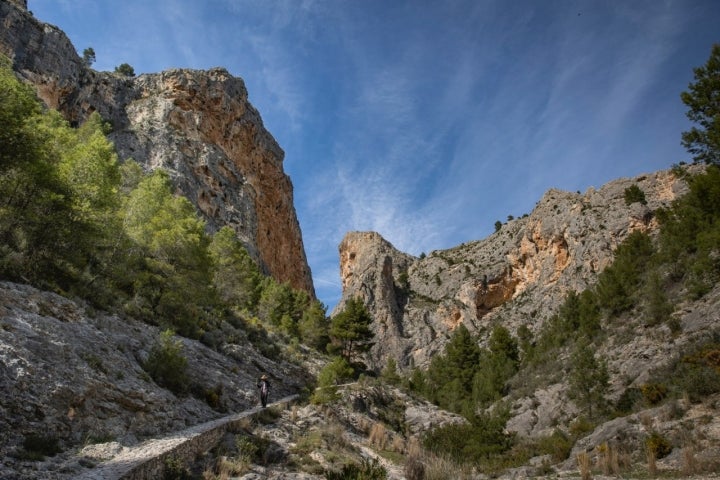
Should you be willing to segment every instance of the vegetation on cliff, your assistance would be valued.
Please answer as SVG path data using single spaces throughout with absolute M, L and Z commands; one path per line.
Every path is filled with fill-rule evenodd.
M 0 61 L 0 172 L 0 198 L 0 277 L 86 300 L 97 308 L 123 312 L 218 348 L 226 339 L 221 329 L 224 322 L 242 328 L 269 356 L 278 351 L 266 331 L 312 344 L 320 345 L 318 330 L 326 330 L 325 307 L 307 294 L 263 275 L 229 227 L 210 235 L 188 200 L 174 193 L 167 174 L 160 170 L 147 174 L 132 160 L 120 164 L 112 144 L 106 137 L 107 127 L 96 113 L 78 128 L 73 128 L 54 110 L 43 110 L 31 87 L 17 81 L 6 58 Z
M 202 341 L 215 349 L 227 341 L 224 325 L 229 324 L 243 332 L 271 357 L 279 352 L 267 333 L 276 334 L 292 347 L 301 341 L 323 352 L 329 344 L 338 354 L 321 373 L 319 403 L 337 401 L 337 382 L 357 377 L 359 366 L 356 362 L 369 344 L 371 318 L 361 301 L 352 301 L 331 321 L 326 318 L 325 307 L 302 293 L 262 275 L 230 228 L 225 228 L 210 236 L 188 201 L 173 194 L 167 175 L 160 170 L 148 175 L 132 161 L 119 164 L 101 118 L 95 114 L 77 129 L 71 127 L 54 111 L 43 111 L 31 89 L 16 80 L 6 59 L 0 67 L 0 196 L 0 273 L 2 277 L 86 300 L 98 308 L 120 311 Z M 467 422 L 447 424 L 425 434 L 424 447 L 433 454 L 488 471 L 524 464 L 531 456 L 548 455 L 556 462 L 567 458 L 574 443 L 603 422 L 686 397 L 690 403 L 720 392 L 720 334 L 693 342 L 665 365 L 661 365 L 639 386 L 622 385 L 618 396 L 609 398 L 608 344 L 624 342 L 638 329 L 678 334 L 681 327 L 673 313 L 676 305 L 703 298 L 720 281 L 720 169 L 717 164 L 716 114 L 700 105 L 690 107 L 710 114 L 707 118 L 695 117 L 706 132 L 683 136 L 691 152 L 710 164 L 703 174 L 688 178 L 689 193 L 655 214 L 661 228 L 656 236 L 638 231 L 630 234 L 616 249 L 613 262 L 590 289 L 568 293 L 558 312 L 533 333 L 526 324 L 513 334 L 497 319 L 485 333 L 486 347 L 460 323 L 442 354 L 434 357 L 427 370 L 416 370 L 402 379 L 391 359 L 382 377 L 463 416 Z M 567 394 L 577 409 L 576 421 L 541 438 L 523 439 L 505 431 L 512 401 L 563 376 L 567 381 Z M 176 392 L 185 391 L 180 345 L 168 330 L 148 359 L 145 369 L 157 382 Z M 708 94 L 706 80 L 718 80 L 715 63 L 720 52 L 716 46 L 707 68 L 697 70 L 693 97 Z M 673 446 L 658 432 L 646 438 L 648 451 L 653 460 L 669 453 Z M 644 202 L 644 193 L 638 188 L 626 191 L 625 202 Z M 405 427 L 399 417 L 387 414 L 381 419 L 400 431 Z M 717 82 L 711 84 L 708 100 L 717 102 Z M 686 175 L 682 166 L 676 166 L 675 174 Z M 690 105 L 689 93 L 682 98 Z
M 703 153 L 695 159 L 711 164 L 701 174 L 690 176 L 681 164 L 672 168 L 676 176 L 687 177 L 688 193 L 654 213 L 660 227 L 656 235 L 634 230 L 615 250 L 613 263 L 602 271 L 593 286 L 581 291 L 570 291 L 557 312 L 534 333 L 530 332 L 531 318 L 512 335 L 497 318 L 491 330 L 475 337 L 460 323 L 441 355 L 434 356 L 427 370 L 415 369 L 401 381 L 406 387 L 444 409 L 464 415 L 468 424 L 442 426 L 425 436 L 425 446 L 436 455 L 451 455 L 457 462 L 479 466 L 486 470 L 522 465 L 532 456 L 550 454 L 557 460 L 566 459 L 573 444 L 597 426 L 614 418 L 628 416 L 646 408 L 687 399 L 696 402 L 720 392 L 720 330 L 695 339 L 678 352 L 677 357 L 657 366 L 644 383 L 617 389 L 611 397 L 609 359 L 603 353 L 631 341 L 634 328 L 680 335 L 682 328 L 675 314 L 676 306 L 699 300 L 717 286 L 720 276 L 720 169 L 714 160 L 720 146 L 713 142 L 719 89 L 717 64 L 720 47 L 715 46 L 708 66 L 696 70 L 696 82 L 682 98 L 692 109 L 690 116 L 705 129 L 701 136 L 696 128 L 682 136 L 686 144 L 693 137 L 696 147 L 689 147 L 690 153 Z M 530 440 L 505 433 L 509 403 L 555 382 L 566 382 L 568 398 L 577 410 L 577 420 L 566 429 L 558 429 L 549 437 Z M 645 202 L 644 192 L 636 186 L 625 191 L 625 203 Z M 651 448 L 654 457 L 661 458 L 673 448 Z M 670 442 L 654 431 L 648 442 Z

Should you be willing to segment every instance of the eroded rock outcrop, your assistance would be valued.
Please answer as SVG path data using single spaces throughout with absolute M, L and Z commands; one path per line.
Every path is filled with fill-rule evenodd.
M 86 67 L 67 37 L 59 28 L 38 21 L 19 2 L 0 1 L 0 52 L 12 59 L 14 68 L 18 75 L 35 86 L 39 96 L 48 107 L 58 109 L 73 124 L 80 124 L 95 111 L 114 128 L 110 135 L 122 160 L 132 158 L 149 170 L 162 168 L 168 171 L 179 192 L 193 202 L 212 232 L 226 225 L 231 227 L 263 269 L 278 280 L 315 295 L 294 206 L 292 183 L 283 170 L 284 152 L 266 129 L 258 112 L 249 102 L 244 82 L 220 67 L 206 71 L 176 69 L 160 73 L 129 77 L 107 72 L 98 72 Z
M 382 369 L 389 358 L 395 358 L 401 367 L 427 366 L 434 353 L 441 352 L 456 326 L 462 323 L 472 332 L 489 332 L 491 323 L 499 318 L 512 331 L 525 324 L 533 333 L 554 313 L 568 291 L 581 291 L 594 283 L 598 273 L 612 262 L 614 249 L 633 230 L 654 232 L 658 227 L 653 212 L 688 190 L 685 182 L 670 170 L 613 181 L 598 189 L 591 188 L 583 194 L 550 189 L 528 216 L 508 222 L 486 239 L 467 243 L 452 249 L 432 252 L 423 258 L 416 258 L 398 251 L 378 234 L 373 232 L 349 232 L 339 246 L 343 295 L 335 311 L 340 311 L 349 297 L 361 296 L 373 316 L 376 341 L 369 360 L 374 368 Z M 645 193 L 647 203 L 626 203 L 624 191 L 635 184 Z

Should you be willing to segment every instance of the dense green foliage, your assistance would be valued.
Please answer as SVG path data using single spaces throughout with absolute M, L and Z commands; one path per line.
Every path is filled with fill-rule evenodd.
M 147 359 L 143 364 L 143 368 L 157 384 L 162 386 L 177 394 L 186 392 L 188 381 L 186 372 L 187 368 L 187 359 L 183 354 L 183 346 L 182 341 L 174 336 L 174 332 L 170 330 L 165 330 L 161 335 L 156 344 L 153 346 Z
M 383 480 L 387 478 L 387 470 L 375 459 L 370 460 L 363 460 L 360 464 L 354 463 L 345 464 L 340 471 L 328 470 L 325 473 L 325 478 L 329 480 Z
M 720 332 L 716 332 L 712 338 L 706 339 L 690 345 L 667 365 L 658 367 L 653 373 L 653 382 L 643 386 L 642 395 L 650 403 L 660 397 L 679 397 L 686 394 L 692 402 L 700 401 L 708 396 L 720 392 Z
M 330 402 L 339 398 L 337 391 L 337 385 L 341 384 L 352 379 L 355 374 L 355 370 L 344 358 L 337 356 L 324 367 L 320 372 L 318 376 L 318 387 L 312 397 L 313 402 L 319 404 Z
M 360 298 L 351 298 L 347 302 L 343 310 L 332 318 L 329 332 L 332 342 L 328 347 L 331 353 L 336 353 L 343 357 L 347 362 L 352 364 L 360 359 L 360 354 L 369 350 L 372 346 L 372 340 L 374 335 L 370 327 L 372 319 L 363 302 Z
M 128 197 L 123 218 L 124 229 L 134 246 L 135 260 L 142 274 L 134 276 L 133 287 L 134 294 L 129 311 L 135 316 L 152 323 L 157 319 L 162 319 L 182 335 L 197 338 L 208 321 L 206 314 L 217 302 L 212 288 L 209 254 L 208 250 L 209 240 L 204 230 L 204 224 L 196 215 L 193 207 L 186 198 L 173 195 L 168 177 L 163 171 L 157 171 L 144 178 Z
M 654 249 L 651 239 L 648 235 L 639 231 L 634 231 L 616 249 L 614 262 L 604 270 L 598 281 L 595 292 L 598 303 L 612 315 L 617 315 L 632 308 L 638 300 L 636 293 L 641 283 L 643 274 L 647 271 Z
M 640 203 L 643 205 L 647 204 L 644 192 L 636 185 L 633 185 L 625 189 L 624 194 L 625 204 L 629 205 L 633 203 Z
M 455 330 L 442 355 L 434 356 L 426 373 L 416 369 L 409 380 L 409 387 L 443 408 L 463 415 L 469 419 L 473 419 L 479 406 L 488 405 L 501 397 L 506 383 L 516 373 L 519 363 L 519 351 L 517 342 L 506 328 L 500 325 L 494 327 L 489 339 L 488 348 L 482 350 L 478 345 L 478 339 L 472 336 L 466 327 L 461 324 Z
M 33 283 L 46 288 L 87 296 L 98 286 L 95 275 L 107 266 L 118 222 L 112 213 L 119 207 L 118 189 L 120 180 L 116 156 L 111 144 L 105 139 L 101 120 L 94 114 L 79 130 L 72 129 L 53 111 L 43 114 L 30 89 L 17 81 L 6 62 L 0 71 L 0 121 L 3 127 L 0 137 L 0 253 L 0 273 L 6 278 Z
M 329 333 L 323 333 L 323 325 L 314 320 L 304 317 L 300 323 L 301 336 L 311 344 L 318 346 L 326 345 L 327 351 L 332 355 L 332 359 L 321 371 L 318 376 L 318 387 L 312 399 L 316 403 L 325 403 L 330 402 L 338 398 L 336 385 L 356 378 L 366 370 L 366 366 L 361 360 L 362 353 L 367 352 L 371 347 L 374 334 L 370 328 L 372 319 L 363 302 L 360 298 L 352 298 L 347 301 L 344 309 L 330 320 Z
M 697 126 L 693 126 L 690 130 L 682 133 L 682 143 L 693 156 L 696 161 L 716 164 L 720 164 L 720 44 L 714 44 L 711 50 L 711 54 L 706 64 L 693 70 L 695 82 L 690 84 L 687 91 L 681 93 L 681 100 L 690 108 L 686 116 Z
M 115 67 L 115 73 L 116 73 L 129 77 L 134 77 L 135 75 L 134 68 L 130 65 L 127 63 L 123 63 Z
M 720 166 L 709 166 L 705 173 L 688 179 L 690 190 L 688 194 L 674 201 L 670 209 L 658 211 L 658 219 L 661 224 L 658 259 L 667 269 L 670 279 L 682 282 L 692 297 L 697 298 L 705 294 L 720 278 L 720 256 L 718 252 L 720 241 Z
M 581 342 L 576 347 L 571 357 L 570 362 L 572 367 L 569 379 L 569 395 L 579 407 L 583 408 L 590 418 L 603 411 L 606 403 L 605 396 L 609 388 L 610 379 L 606 362 L 596 357 L 589 343 Z
M 328 322 L 324 306 L 307 294 L 264 276 L 229 227 L 211 235 L 188 200 L 175 194 L 168 175 L 160 170 L 147 174 L 130 158 L 120 164 L 112 144 L 106 137 L 107 127 L 96 113 L 92 115 L 78 128 L 72 128 L 56 111 L 43 111 L 31 88 L 17 81 L 6 58 L 0 57 L 0 206 L 0 277 L 83 298 L 100 308 L 124 312 L 182 335 L 201 339 L 213 347 L 234 339 L 220 333 L 224 323 L 243 329 L 249 339 L 257 341 L 264 354 L 273 354 L 271 334 L 284 335 L 323 350 L 328 342 Z
M 96 60 L 96 54 L 93 48 L 92 47 L 88 47 L 83 50 L 82 58 L 83 62 L 83 63 L 86 67 L 90 67 Z
M 513 446 L 513 436 L 504 431 L 506 423 L 510 416 L 507 409 L 492 415 L 486 414 L 479 414 L 474 416 L 470 423 L 458 424 L 450 424 L 432 431 L 424 438 L 424 445 L 430 451 L 439 455 L 448 455 L 457 462 L 481 463 L 491 457 L 503 453 Z

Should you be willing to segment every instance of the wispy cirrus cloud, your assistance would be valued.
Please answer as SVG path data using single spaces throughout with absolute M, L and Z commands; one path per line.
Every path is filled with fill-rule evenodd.
M 96 68 L 109 70 L 126 61 L 141 73 L 173 67 L 207 68 L 220 65 L 246 80 L 250 99 L 286 153 L 285 168 L 295 186 L 295 204 L 319 297 L 331 306 L 340 297 L 337 245 L 348 230 L 376 230 L 400 249 L 416 254 L 481 238 L 492 231 L 494 221 L 528 213 L 548 187 L 579 191 L 615 178 L 663 168 L 683 159 L 678 135 L 686 124 L 678 95 L 692 78 L 692 68 L 703 63 L 717 38 L 720 4 L 714 0 L 639 0 L 631 2 L 456 0 L 449 2 L 382 1 L 308 0 L 157 0 L 126 0 L 120 8 L 109 1 L 31 0 L 30 7 L 39 17 L 65 29 L 79 50 L 93 45 L 98 56 Z

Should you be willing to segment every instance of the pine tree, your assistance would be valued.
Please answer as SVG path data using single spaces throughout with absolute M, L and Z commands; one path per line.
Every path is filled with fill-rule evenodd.
M 609 388 L 609 375 L 605 359 L 595 357 L 594 351 L 588 343 L 580 343 L 576 348 L 571 357 L 572 369 L 569 379 L 569 395 L 579 406 L 587 412 L 590 418 L 604 409 L 606 404 L 605 395 Z
M 215 233 L 209 246 L 209 252 L 213 267 L 213 285 L 220 299 L 226 304 L 242 309 L 254 310 L 259 300 L 261 273 L 231 228 L 225 226 Z
M 681 93 L 681 100 L 690 108 L 686 115 L 691 121 L 699 126 L 682 133 L 682 144 L 694 157 L 695 161 L 709 163 L 720 164 L 720 44 L 713 44 L 710 57 L 705 65 L 694 69 L 695 82 L 689 85 L 689 90 Z
M 330 336 L 333 341 L 333 345 L 341 356 L 351 363 L 362 353 L 367 352 L 372 346 L 372 341 L 374 334 L 370 328 L 372 322 L 372 318 L 365 307 L 363 301 L 358 298 L 352 298 L 347 301 L 344 310 L 331 319 L 330 332 Z

